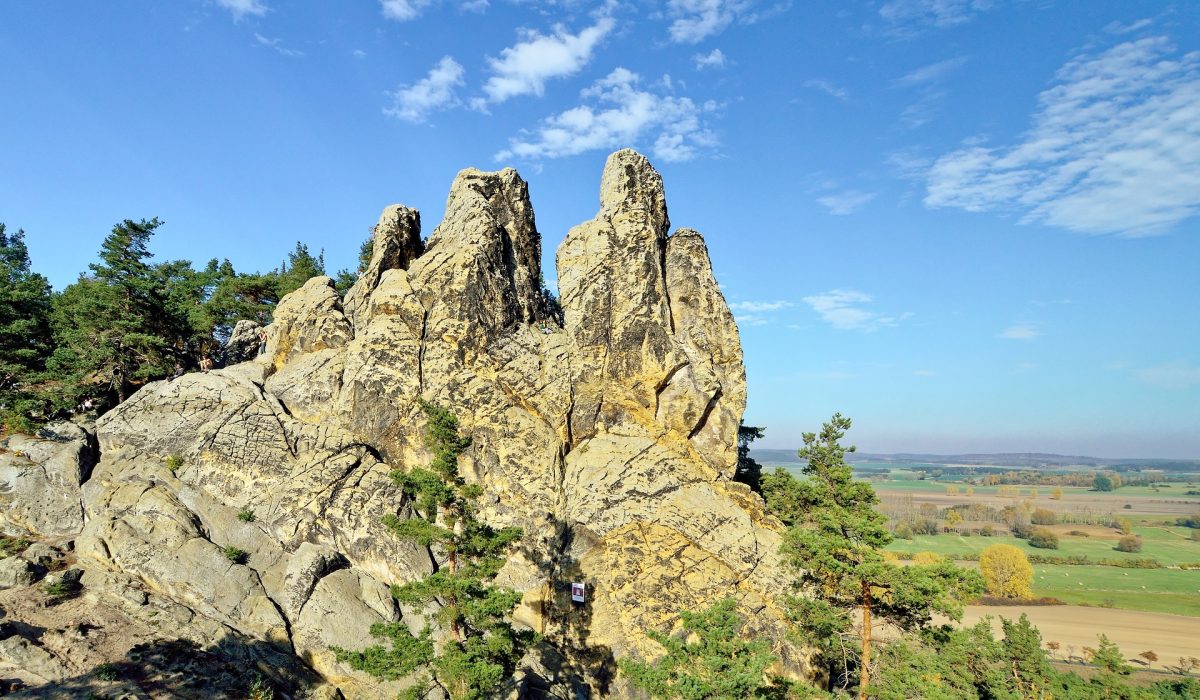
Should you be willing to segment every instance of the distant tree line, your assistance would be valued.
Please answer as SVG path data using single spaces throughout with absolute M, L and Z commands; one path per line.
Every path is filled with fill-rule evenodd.
M 175 370 L 198 368 L 205 357 L 217 361 L 237 319 L 250 319 L 266 325 L 278 301 L 312 277 L 326 274 L 323 251 L 314 256 L 303 242 L 287 253 L 279 267 L 266 273 L 237 272 L 228 260 L 213 259 L 199 269 L 187 260 L 154 261 L 149 242 L 164 222 L 157 218 L 119 221 L 104 240 L 96 258 L 73 284 L 55 292 L 44 275 L 33 271 L 23 229 L 10 234 L 0 223 L 0 424 L 6 431 L 29 430 L 44 421 L 64 416 L 85 407 L 101 412 L 119 403 L 146 382 L 170 376 Z M 356 280 L 358 272 L 341 270 L 334 279 L 343 293 Z M 369 240 L 361 252 L 370 260 Z

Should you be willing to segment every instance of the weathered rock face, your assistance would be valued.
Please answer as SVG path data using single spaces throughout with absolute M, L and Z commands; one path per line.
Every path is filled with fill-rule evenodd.
M 15 534 L 35 533 L 50 537 L 76 535 L 83 526 L 84 507 L 81 498 L 80 485 L 89 477 L 96 458 L 94 439 L 81 427 L 72 423 L 58 423 L 45 427 L 36 437 L 13 435 L 0 443 L 0 531 Z
M 671 630 L 680 613 L 734 595 L 757 629 L 776 639 L 787 664 L 799 663 L 782 639 L 773 596 L 785 585 L 778 559 L 780 525 L 765 515 L 760 498 L 731 480 L 746 393 L 738 330 L 715 281 L 702 236 L 687 228 L 671 234 L 662 180 L 646 159 L 628 149 L 611 155 L 602 176 L 599 214 L 571 230 L 557 252 L 562 317 L 541 289 L 541 247 L 526 184 L 514 171 L 458 173 L 442 222 L 422 247 L 418 212 L 396 205 L 385 210 L 375 230 L 372 261 L 343 302 L 328 278 L 314 278 L 278 305 L 265 354 L 243 364 L 148 385 L 96 425 L 103 458 L 82 490 L 87 518 L 76 547 L 85 565 L 124 572 L 205 620 L 301 657 L 350 697 L 388 697 L 400 686 L 379 683 L 336 662 L 328 646 L 362 647 L 372 622 L 419 623 L 393 602 L 385 586 L 418 578 L 437 566 L 429 550 L 395 540 L 380 523 L 384 515 L 410 516 L 410 507 L 387 473 L 429 463 L 419 399 L 451 408 L 473 441 L 459 464 L 466 479 L 484 486 L 483 517 L 496 525 L 519 525 L 526 534 L 499 579 L 525 595 L 516 618 L 546 635 L 546 649 L 523 671 L 523 683 L 556 683 L 594 697 L 628 694 L 613 675 L 614 658 L 655 653 L 645 630 Z M 587 603 L 570 602 L 572 581 L 588 584 Z
M 236 322 L 224 349 L 224 362 L 228 365 L 235 364 L 250 360 L 257 356 L 260 342 L 261 325 L 255 321 L 242 319 Z

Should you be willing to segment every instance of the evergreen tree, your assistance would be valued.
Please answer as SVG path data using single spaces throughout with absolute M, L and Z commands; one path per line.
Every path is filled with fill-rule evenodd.
M 7 235 L 4 224 L 0 222 L 0 425 L 9 430 L 29 431 L 36 420 L 45 416 L 45 406 L 39 392 L 39 385 L 44 379 L 45 360 L 51 349 L 50 317 L 51 287 L 45 277 L 32 271 L 23 229 Z
M 383 522 L 398 537 L 416 542 L 444 555 L 446 564 L 423 579 L 391 587 L 394 598 L 420 609 L 434 602 L 441 608 L 432 620 L 449 635 L 444 641 L 436 642 L 430 625 L 419 635 L 413 635 L 403 623 L 373 625 L 371 635 L 388 641 L 388 646 L 376 645 L 361 651 L 333 650 L 340 660 L 383 679 L 398 679 L 423 670 L 426 679 L 408 694 L 419 699 L 435 684 L 455 700 L 478 700 L 495 697 L 500 684 L 514 672 L 515 664 L 534 637 L 531 633 L 515 630 L 508 618 L 520 598 L 520 593 L 491 584 L 505 560 L 508 548 L 522 536 L 519 528 L 494 529 L 478 520 L 476 502 L 483 492 L 480 486 L 465 483 L 458 471 L 458 457 L 471 443 L 459 433 L 457 419 L 450 411 L 423 401 L 421 405 L 427 419 L 426 443 L 435 455 L 430 467 L 395 472 L 391 475 L 411 502 L 418 517 L 402 519 L 389 515 Z
M 313 277 L 325 275 L 324 256 L 323 250 L 316 258 L 312 256 L 307 246 L 298 241 L 294 250 L 287 255 L 287 260 L 276 273 L 276 291 L 279 299 L 304 285 L 307 281 Z
M 152 256 L 148 248 L 149 239 L 162 223 L 157 218 L 136 222 L 128 220 L 116 225 L 102 245 L 99 262 L 89 265 L 92 275 L 82 277 L 54 299 L 52 325 L 57 347 L 49 365 L 60 384 L 59 401 L 61 407 L 66 408 L 83 396 L 107 396 L 118 403 L 123 402 L 136 385 L 169 374 L 178 353 L 172 342 L 178 337 L 161 289 L 162 277 L 147 261 Z
M 755 440 L 763 437 L 765 433 L 765 428 L 750 426 L 739 424 L 737 440 L 737 462 L 733 479 L 748 485 L 756 492 L 761 493 L 762 466 L 757 461 L 750 457 L 750 446 Z
M 877 498 L 869 483 L 854 480 L 844 455 L 854 450 L 838 443 L 852 423 L 837 413 L 819 434 L 805 433 L 799 456 L 806 461 L 804 481 L 798 481 L 781 469 L 762 481 L 769 508 L 789 526 L 782 550 L 787 562 L 799 575 L 796 585 L 801 595 L 787 599 L 801 636 L 816 649 L 829 668 L 831 683 L 840 678 L 847 682 L 855 655 L 849 645 L 852 612 L 861 612 L 862 622 L 859 631 L 859 697 L 867 698 L 870 677 L 872 616 L 878 616 L 907 631 L 927 628 L 935 611 L 958 620 L 962 611 L 962 600 L 981 594 L 984 584 L 976 572 L 959 569 L 949 561 L 927 566 L 900 567 L 886 560 L 881 552 L 893 539 L 885 524 L 885 517 L 874 509 Z
M 650 638 L 665 648 L 666 654 L 652 664 L 622 658 L 619 664 L 622 673 L 627 676 L 632 684 L 647 691 L 652 698 L 668 700 L 720 700 L 736 698 L 787 698 L 790 685 L 780 679 L 767 678 L 766 669 L 777 660 L 771 653 L 769 643 L 760 639 L 746 639 L 742 631 L 743 622 L 736 612 L 736 601 L 728 597 L 701 612 L 682 611 L 683 639 L 652 630 L 647 633 Z

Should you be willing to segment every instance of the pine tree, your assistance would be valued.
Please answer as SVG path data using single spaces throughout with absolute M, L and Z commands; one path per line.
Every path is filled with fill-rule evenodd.
M 156 219 L 136 221 L 128 220 L 116 225 L 102 245 L 99 262 L 89 265 L 92 274 L 69 286 L 54 299 L 52 321 L 56 350 L 48 365 L 60 386 L 58 400 L 61 408 L 70 408 L 80 397 L 108 395 L 118 403 L 125 400 L 132 389 L 148 380 L 167 376 L 178 352 L 171 344 L 177 335 L 161 289 L 162 276 L 146 261 L 152 256 L 148 248 L 149 239 L 162 222 Z
M 761 493 L 762 466 L 757 461 L 750 457 L 750 446 L 755 440 L 763 437 L 765 433 L 765 428 L 744 425 L 740 423 L 737 438 L 737 462 L 733 479 L 748 485 L 756 492 Z
M 45 361 L 51 349 L 50 325 L 51 289 L 45 277 L 32 271 L 23 229 L 7 235 L 4 224 L 0 222 L 0 424 L 9 430 L 30 430 L 37 419 L 44 417 L 46 404 L 39 394 L 39 385 L 44 379 Z
M 307 281 L 313 277 L 325 275 L 324 254 L 322 250 L 317 257 L 313 257 L 305 244 L 297 242 L 294 250 L 287 255 L 287 260 L 276 273 L 276 291 L 279 299 L 304 285 Z
M 781 469 L 763 480 L 768 507 L 789 526 L 782 551 L 788 564 L 800 574 L 796 583 L 801 595 L 787 599 L 802 637 L 814 645 L 830 669 L 831 681 L 847 677 L 854 654 L 847 644 L 853 611 L 861 612 L 862 620 L 859 632 L 859 697 L 866 699 L 870 680 L 872 615 L 883 618 L 903 630 L 918 630 L 928 626 L 935 611 L 958 620 L 962 611 L 962 600 L 982 593 L 983 585 L 978 573 L 958 569 L 949 561 L 927 566 L 900 567 L 886 560 L 881 552 L 893 539 L 885 524 L 885 517 L 874 509 L 877 498 L 870 484 L 854 480 L 844 455 L 854 450 L 838 443 L 852 423 L 837 413 L 819 434 L 805 433 L 799 456 L 806 461 L 804 481 L 798 481 Z
M 471 442 L 459 433 L 457 419 L 450 411 L 425 401 L 421 405 L 427 419 L 426 443 L 435 455 L 430 467 L 392 472 L 392 477 L 412 504 L 418 517 L 403 519 L 393 516 L 385 518 L 385 525 L 398 537 L 418 543 L 444 555 L 445 565 L 423 579 L 391 587 L 396 600 L 420 609 L 435 602 L 440 608 L 431 621 L 449 635 L 443 642 L 435 642 L 433 628 L 429 624 L 420 635 L 413 635 L 403 623 L 373 625 L 371 634 L 388 642 L 388 646 L 376 645 L 361 651 L 333 650 L 339 659 L 382 679 L 398 679 L 423 670 L 426 679 L 409 693 L 419 699 L 434 684 L 455 700 L 478 700 L 494 697 L 497 687 L 514 672 L 515 664 L 533 640 L 533 634 L 516 630 L 508 619 L 521 594 L 491 583 L 505 561 L 507 549 L 522 536 L 519 528 L 494 529 L 478 519 L 476 503 L 483 492 L 480 486 L 465 483 L 458 471 L 458 458 Z

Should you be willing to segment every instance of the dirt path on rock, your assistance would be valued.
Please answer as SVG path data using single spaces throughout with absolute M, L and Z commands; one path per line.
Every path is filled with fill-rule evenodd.
M 1061 647 L 1057 658 L 1064 659 L 1073 645 L 1075 655 L 1081 655 L 1083 646 L 1097 647 L 1097 635 L 1103 634 L 1120 647 L 1126 658 L 1133 659 L 1146 649 L 1156 652 L 1160 660 L 1153 668 L 1175 665 L 1181 656 L 1200 656 L 1200 618 L 1147 612 L 1078 606 L 967 606 L 962 623 L 971 625 L 988 615 L 1016 620 L 1023 613 L 1027 614 L 1031 622 L 1041 630 L 1044 641 L 1058 641 Z M 999 622 L 997 618 L 993 623 L 999 636 Z

